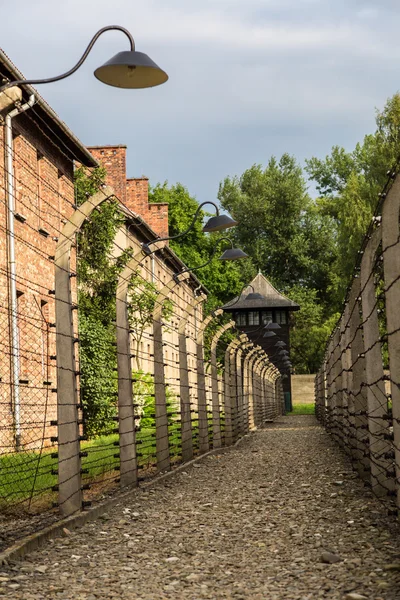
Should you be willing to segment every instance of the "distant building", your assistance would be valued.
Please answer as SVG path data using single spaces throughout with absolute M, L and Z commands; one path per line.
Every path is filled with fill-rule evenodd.
M 222 307 L 225 312 L 232 314 L 238 328 L 244 332 L 255 343 L 261 346 L 266 352 L 278 369 L 282 370 L 281 357 L 278 353 L 280 348 L 275 345 L 280 340 L 286 343 L 285 349 L 290 353 L 290 312 L 299 310 L 300 306 L 276 290 L 264 275 L 259 273 L 240 295 L 227 303 Z M 285 398 L 285 405 L 288 410 L 291 406 L 291 377 L 289 371 L 286 378 L 282 381 Z M 265 332 L 264 326 L 269 322 L 277 323 L 281 328 L 273 331 L 276 335 L 267 338 L 263 337 Z M 253 294 L 262 297 L 252 298 Z

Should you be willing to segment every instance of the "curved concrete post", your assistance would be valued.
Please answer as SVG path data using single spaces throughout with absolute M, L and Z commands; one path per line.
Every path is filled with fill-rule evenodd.
M 75 241 L 75 236 L 88 216 L 103 202 L 114 196 L 113 190 L 109 187 L 105 187 L 83 203 L 73 214 L 63 228 L 55 251 L 55 311 L 56 333 L 57 377 L 57 412 L 58 434 L 58 487 L 60 511 L 65 517 L 82 509 L 81 472 L 78 414 L 78 404 L 76 374 L 76 362 L 74 350 L 74 332 L 72 308 L 70 267 L 71 248 Z
M 271 397 L 270 399 L 269 386 L 268 376 L 269 370 L 269 364 L 264 362 L 261 367 L 261 383 L 262 387 L 263 401 L 262 405 L 263 407 L 262 412 L 263 426 L 267 421 L 271 420 L 270 409 Z
M 273 365 L 269 363 L 265 368 L 264 375 L 267 393 L 267 402 L 266 421 L 273 421 L 276 416 L 276 411 L 274 394 L 272 382 L 273 381 L 274 373 Z
M 332 363 L 333 365 L 333 335 L 332 335 L 328 344 L 327 353 L 327 400 L 328 422 L 328 429 L 330 433 L 333 433 L 335 427 L 334 412 L 334 405 L 333 380 L 334 377 Z
M 220 327 L 212 339 L 211 344 L 211 354 L 210 358 L 211 368 L 212 398 L 212 412 L 213 434 L 213 449 L 222 447 L 221 424 L 220 412 L 219 391 L 218 367 L 217 365 L 217 344 L 224 333 L 235 326 L 235 321 L 232 320 Z M 224 400 L 221 404 L 225 405 Z
M 236 430 L 237 406 L 237 372 L 236 353 L 237 347 L 240 343 L 239 339 L 234 339 L 229 344 L 225 352 L 225 406 L 225 446 L 231 445 L 235 442 Z
M 245 422 L 244 409 L 244 385 L 243 362 L 243 357 L 244 345 L 248 342 L 248 338 L 246 334 L 241 334 L 239 337 L 239 344 L 236 351 L 236 377 L 237 397 L 236 404 L 237 408 L 236 412 L 235 429 L 236 433 L 234 437 L 238 438 L 239 434 L 243 434 L 245 431 L 245 427 L 244 420 Z
M 247 397 L 248 408 L 247 423 L 247 431 L 255 428 L 254 419 L 254 400 L 253 383 L 252 364 L 252 360 L 258 351 L 256 347 L 252 344 L 253 347 L 247 354 L 244 361 L 244 387 L 245 393 Z
M 362 308 L 363 314 L 363 328 L 365 363 L 365 372 L 367 389 L 368 422 L 370 457 L 371 479 L 371 485 L 375 494 L 379 496 L 386 496 L 388 491 L 394 489 L 394 480 L 389 478 L 386 472 L 391 470 L 391 461 L 384 457 L 391 448 L 386 438 L 390 435 L 389 423 L 387 419 L 387 399 L 384 381 L 384 374 L 377 308 L 376 290 L 374 282 L 373 271 L 377 251 L 382 239 L 381 227 L 378 227 L 372 234 L 364 251 L 361 263 L 360 279 Z
M 170 469 L 169 439 L 168 434 L 168 421 L 166 401 L 166 392 L 163 347 L 162 324 L 162 314 L 164 303 L 174 286 L 189 278 L 189 273 L 185 273 L 180 276 L 178 281 L 175 279 L 170 280 L 159 292 L 159 298 L 153 312 L 153 333 L 154 355 L 154 376 L 155 398 L 156 441 L 156 445 L 157 467 L 160 472 Z
M 350 347 L 351 343 L 350 336 L 350 310 L 348 301 L 345 306 L 341 323 L 341 351 L 342 373 L 343 406 L 344 412 L 344 432 L 345 448 L 351 455 L 353 444 L 353 437 L 355 429 L 354 424 L 354 404 L 351 392 L 352 385 L 351 358 L 351 354 Z M 323 384 L 322 380 L 323 374 L 323 369 L 321 369 L 318 384 L 318 391 L 321 405 L 323 398 Z M 323 421 L 320 408 L 318 418 Z
M 400 177 L 397 175 L 384 202 L 382 212 L 382 232 L 386 311 L 386 321 L 388 337 L 390 384 L 392 403 L 393 429 L 393 442 L 394 450 L 397 508 L 400 509 L 400 384 L 400 312 L 399 308 L 400 288 L 399 216 L 400 208 Z
M 340 384 L 341 374 L 340 334 L 339 326 L 337 326 L 333 335 L 333 349 L 331 370 L 332 372 L 332 394 L 333 416 L 333 427 L 332 432 L 338 444 L 342 446 L 343 444 L 341 414 L 342 409 L 341 402 Z
M 249 383 L 250 374 L 249 371 L 249 364 L 248 357 L 251 352 L 254 348 L 254 344 L 247 338 L 247 342 L 244 343 L 242 347 L 243 349 L 243 359 L 242 363 L 243 383 L 243 410 L 242 423 L 244 433 L 248 433 L 250 428 L 250 422 L 251 400 L 250 395 L 251 391 Z
M 120 457 L 120 477 L 121 487 L 128 485 L 137 485 L 137 466 L 135 422 L 132 371 L 130 326 L 128 316 L 129 299 L 128 295 L 129 281 L 146 255 L 141 249 L 129 261 L 119 276 L 117 285 L 116 298 L 116 330 L 117 352 L 118 388 L 119 441 Z M 160 242 L 157 249 L 163 248 L 166 242 Z
M 260 356 L 260 350 L 253 364 L 254 383 L 255 399 L 255 423 L 258 428 L 262 423 L 262 397 L 261 374 L 261 367 L 264 357 Z
M 192 299 L 187 305 L 185 311 L 185 316 L 180 319 L 178 328 L 179 350 L 180 391 L 181 423 L 182 457 L 184 463 L 193 457 L 193 441 L 191 416 L 189 374 L 188 359 L 186 339 L 186 326 L 190 317 L 194 314 L 196 307 L 206 299 L 206 295 L 202 294 Z M 208 446 L 208 432 L 206 408 L 205 404 L 200 408 L 198 405 L 199 440 L 204 442 L 206 436 Z
M 278 374 L 275 380 L 275 394 L 277 409 L 277 416 L 280 416 L 284 414 L 284 399 L 283 395 L 282 378 L 280 374 Z
M 204 348 L 204 336 L 205 330 L 212 320 L 223 314 L 223 309 L 217 309 L 203 320 L 198 329 L 196 340 L 197 374 L 198 407 L 199 425 L 199 449 L 200 453 L 207 452 L 209 448 L 208 422 L 207 413 L 206 374 L 205 373 Z
M 352 373 L 351 384 L 352 382 L 351 394 L 353 399 L 354 409 L 355 439 L 354 438 L 353 456 L 356 462 L 356 466 L 361 477 L 365 479 L 369 477 L 369 458 L 368 438 L 366 432 L 368 428 L 367 413 L 367 404 L 366 389 L 364 383 L 366 379 L 365 366 L 364 344 L 360 312 L 360 278 L 356 277 L 353 281 L 349 297 L 349 304 L 350 324 L 349 334 L 351 342 L 350 352 L 351 356 Z

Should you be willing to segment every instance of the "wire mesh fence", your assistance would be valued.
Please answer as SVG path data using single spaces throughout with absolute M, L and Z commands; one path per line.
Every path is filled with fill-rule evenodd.
M 394 172 L 389 172 L 387 185 L 379 200 L 374 218 L 363 242 L 353 279 L 347 295 L 342 314 L 328 342 L 324 360 L 315 382 L 316 396 L 316 415 L 335 439 L 351 457 L 357 470 L 364 481 L 381 500 L 390 513 L 397 514 L 400 506 L 400 261 L 399 213 L 400 207 L 400 177 Z
M 71 181 L 63 176 L 42 156 L 40 167 L 13 141 L 13 171 L 0 171 L 0 228 L 4 235 L 0 247 L 0 518 L 10 523 L 13 538 L 39 525 L 34 515 L 48 511 L 69 515 L 121 487 L 138 485 L 142 481 L 208 450 L 232 444 L 255 426 L 260 426 L 283 412 L 283 397 L 279 373 L 262 350 L 257 347 L 218 314 L 203 318 L 204 290 L 192 273 L 181 273 L 184 266 L 165 244 L 156 247 L 151 256 L 142 249 L 142 243 L 152 241 L 141 222 L 121 205 L 110 188 L 98 186 L 98 191 L 78 198 Z M 209 323 L 221 319 L 216 335 L 210 339 L 203 337 Z M 14 246 L 15 264 L 10 266 L 9 247 Z

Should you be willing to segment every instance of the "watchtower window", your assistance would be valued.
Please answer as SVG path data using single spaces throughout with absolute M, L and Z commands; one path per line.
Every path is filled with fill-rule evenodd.
M 276 311 L 275 314 L 275 319 L 276 323 L 285 325 L 287 324 L 287 315 L 286 311 Z
M 252 325 L 259 325 L 259 311 L 249 311 L 248 316 L 248 322 L 249 326 Z
M 264 325 L 270 322 L 272 322 L 272 311 L 268 310 L 270 311 L 262 311 L 262 324 L 264 324 Z
M 246 313 L 242 312 L 238 312 L 237 314 L 236 312 L 235 318 L 236 324 L 239 326 L 245 326 L 246 324 Z

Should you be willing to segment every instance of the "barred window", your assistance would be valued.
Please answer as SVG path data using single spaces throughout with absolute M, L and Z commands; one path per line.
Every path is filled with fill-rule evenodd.
M 239 312 L 235 314 L 235 317 L 236 325 L 241 326 L 245 326 L 246 324 L 246 314 L 242 312 Z
M 268 311 L 262 311 L 262 324 L 264 324 L 264 325 L 270 322 L 272 322 L 272 311 L 270 310 Z
M 276 323 L 285 325 L 287 324 L 287 315 L 286 311 L 275 311 L 275 319 Z
M 248 324 L 251 325 L 259 325 L 259 311 L 249 311 L 248 316 Z

